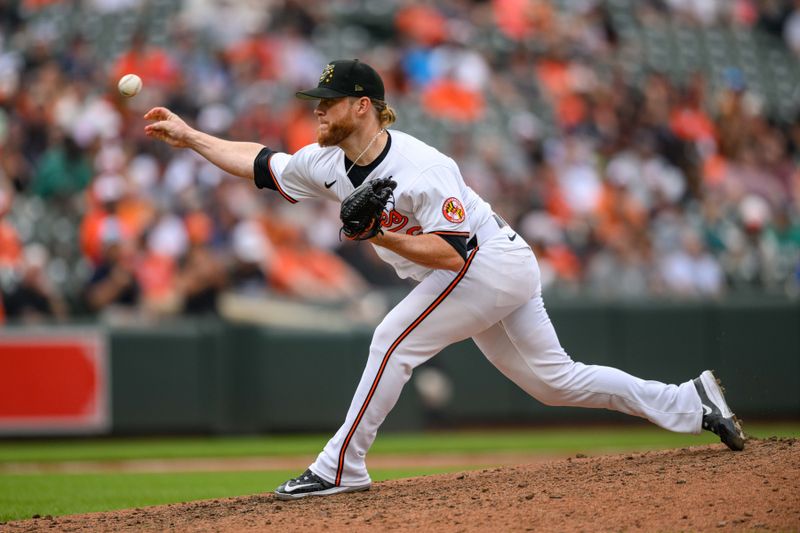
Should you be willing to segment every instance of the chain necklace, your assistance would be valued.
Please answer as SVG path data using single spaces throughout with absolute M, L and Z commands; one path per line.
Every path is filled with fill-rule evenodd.
M 370 141 L 364 149 L 356 158 L 352 163 L 348 169 L 347 168 L 346 174 L 349 178 L 349 174 L 352 169 L 360 159 L 369 149 L 377 139 L 385 131 L 382 127 Z

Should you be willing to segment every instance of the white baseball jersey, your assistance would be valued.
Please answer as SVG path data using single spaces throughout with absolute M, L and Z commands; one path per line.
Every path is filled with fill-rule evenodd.
M 391 176 L 398 184 L 395 192 L 396 204 L 383 220 L 385 230 L 410 233 L 434 233 L 477 237 L 460 272 L 427 269 L 377 246 L 379 255 L 394 266 L 400 276 L 422 280 L 383 320 L 373 335 L 366 367 L 342 426 L 310 467 L 313 473 L 338 486 L 365 487 L 371 484 L 365 458 L 379 427 L 396 402 L 413 369 L 449 345 L 471 337 L 492 364 L 533 397 L 546 404 L 607 408 L 642 417 L 664 428 L 679 432 L 700 433 L 702 414 L 701 400 L 691 380 L 677 385 L 639 379 L 617 369 L 574 362 L 562 348 L 543 304 L 538 263 L 528 244 L 490 210 L 490 206 L 465 184 L 454 161 L 409 135 L 391 131 L 391 144 L 366 179 Z M 312 197 L 326 197 L 339 202 L 355 188 L 347 176 L 343 152 L 339 148 L 311 145 L 292 155 L 270 152 L 267 167 L 256 166 L 256 185 L 275 188 L 290 202 Z
M 455 162 L 434 148 L 409 135 L 391 130 L 391 147 L 382 162 L 371 172 L 369 179 L 391 177 L 398 184 L 394 192 L 395 202 L 393 209 L 384 215 L 381 222 L 384 230 L 409 234 L 433 233 L 465 236 L 469 239 L 475 235 L 475 230 L 485 223 L 492 214 L 490 206 L 466 185 Z M 342 150 L 337 147 L 323 147 L 313 144 L 303 148 L 292 156 L 276 153 L 269 159 L 272 178 L 285 198 L 297 201 L 305 198 L 324 197 L 341 201 L 355 189 L 346 173 Z M 382 247 L 375 246 L 378 255 L 393 266 L 400 277 L 421 280 L 430 273 L 430 269 L 408 260 Z

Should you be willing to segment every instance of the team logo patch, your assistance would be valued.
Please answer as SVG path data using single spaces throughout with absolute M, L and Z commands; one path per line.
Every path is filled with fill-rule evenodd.
M 442 209 L 442 213 L 447 220 L 453 223 L 462 223 L 465 219 L 465 211 L 461 203 L 458 199 L 452 197 L 445 200 Z
M 334 65 L 328 64 L 325 68 L 320 78 L 320 82 L 329 83 L 332 79 L 334 71 Z

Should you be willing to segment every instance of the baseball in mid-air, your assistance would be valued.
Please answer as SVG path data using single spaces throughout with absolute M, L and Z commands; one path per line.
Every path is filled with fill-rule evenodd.
M 126 74 L 120 78 L 118 85 L 118 89 L 121 94 L 126 97 L 130 97 L 134 96 L 140 92 L 142 88 L 142 80 L 137 74 Z

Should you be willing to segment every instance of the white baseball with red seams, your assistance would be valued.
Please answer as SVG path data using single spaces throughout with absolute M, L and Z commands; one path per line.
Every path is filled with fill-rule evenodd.
M 121 94 L 126 97 L 131 97 L 136 95 L 141 91 L 143 84 L 141 78 L 135 74 L 127 74 L 122 76 L 118 82 L 118 89 Z
M 539 267 L 530 247 L 509 226 L 500 224 L 488 204 L 466 185 L 453 159 L 403 132 L 390 130 L 391 145 L 383 160 L 371 172 L 368 179 L 391 176 L 397 183 L 394 209 L 384 217 L 384 230 L 411 233 L 433 233 L 477 237 L 477 246 L 469 251 L 464 267 L 458 272 L 428 269 L 379 246 L 375 248 L 381 258 L 394 266 L 399 276 L 415 278 L 420 283 L 386 316 L 374 333 L 367 364 L 342 426 L 309 468 L 326 481 L 341 486 L 358 487 L 370 484 L 365 457 L 376 436 L 377 430 L 396 402 L 413 369 L 451 344 L 471 337 L 489 361 L 517 385 L 544 404 L 604 408 L 642 417 L 675 432 L 701 433 L 702 404 L 691 380 L 677 385 L 639 379 L 617 369 L 573 362 L 561 346 L 542 301 Z M 292 155 L 273 152 L 267 167 L 277 190 L 290 202 L 321 196 L 339 202 L 355 188 L 345 171 L 342 149 L 311 144 Z

